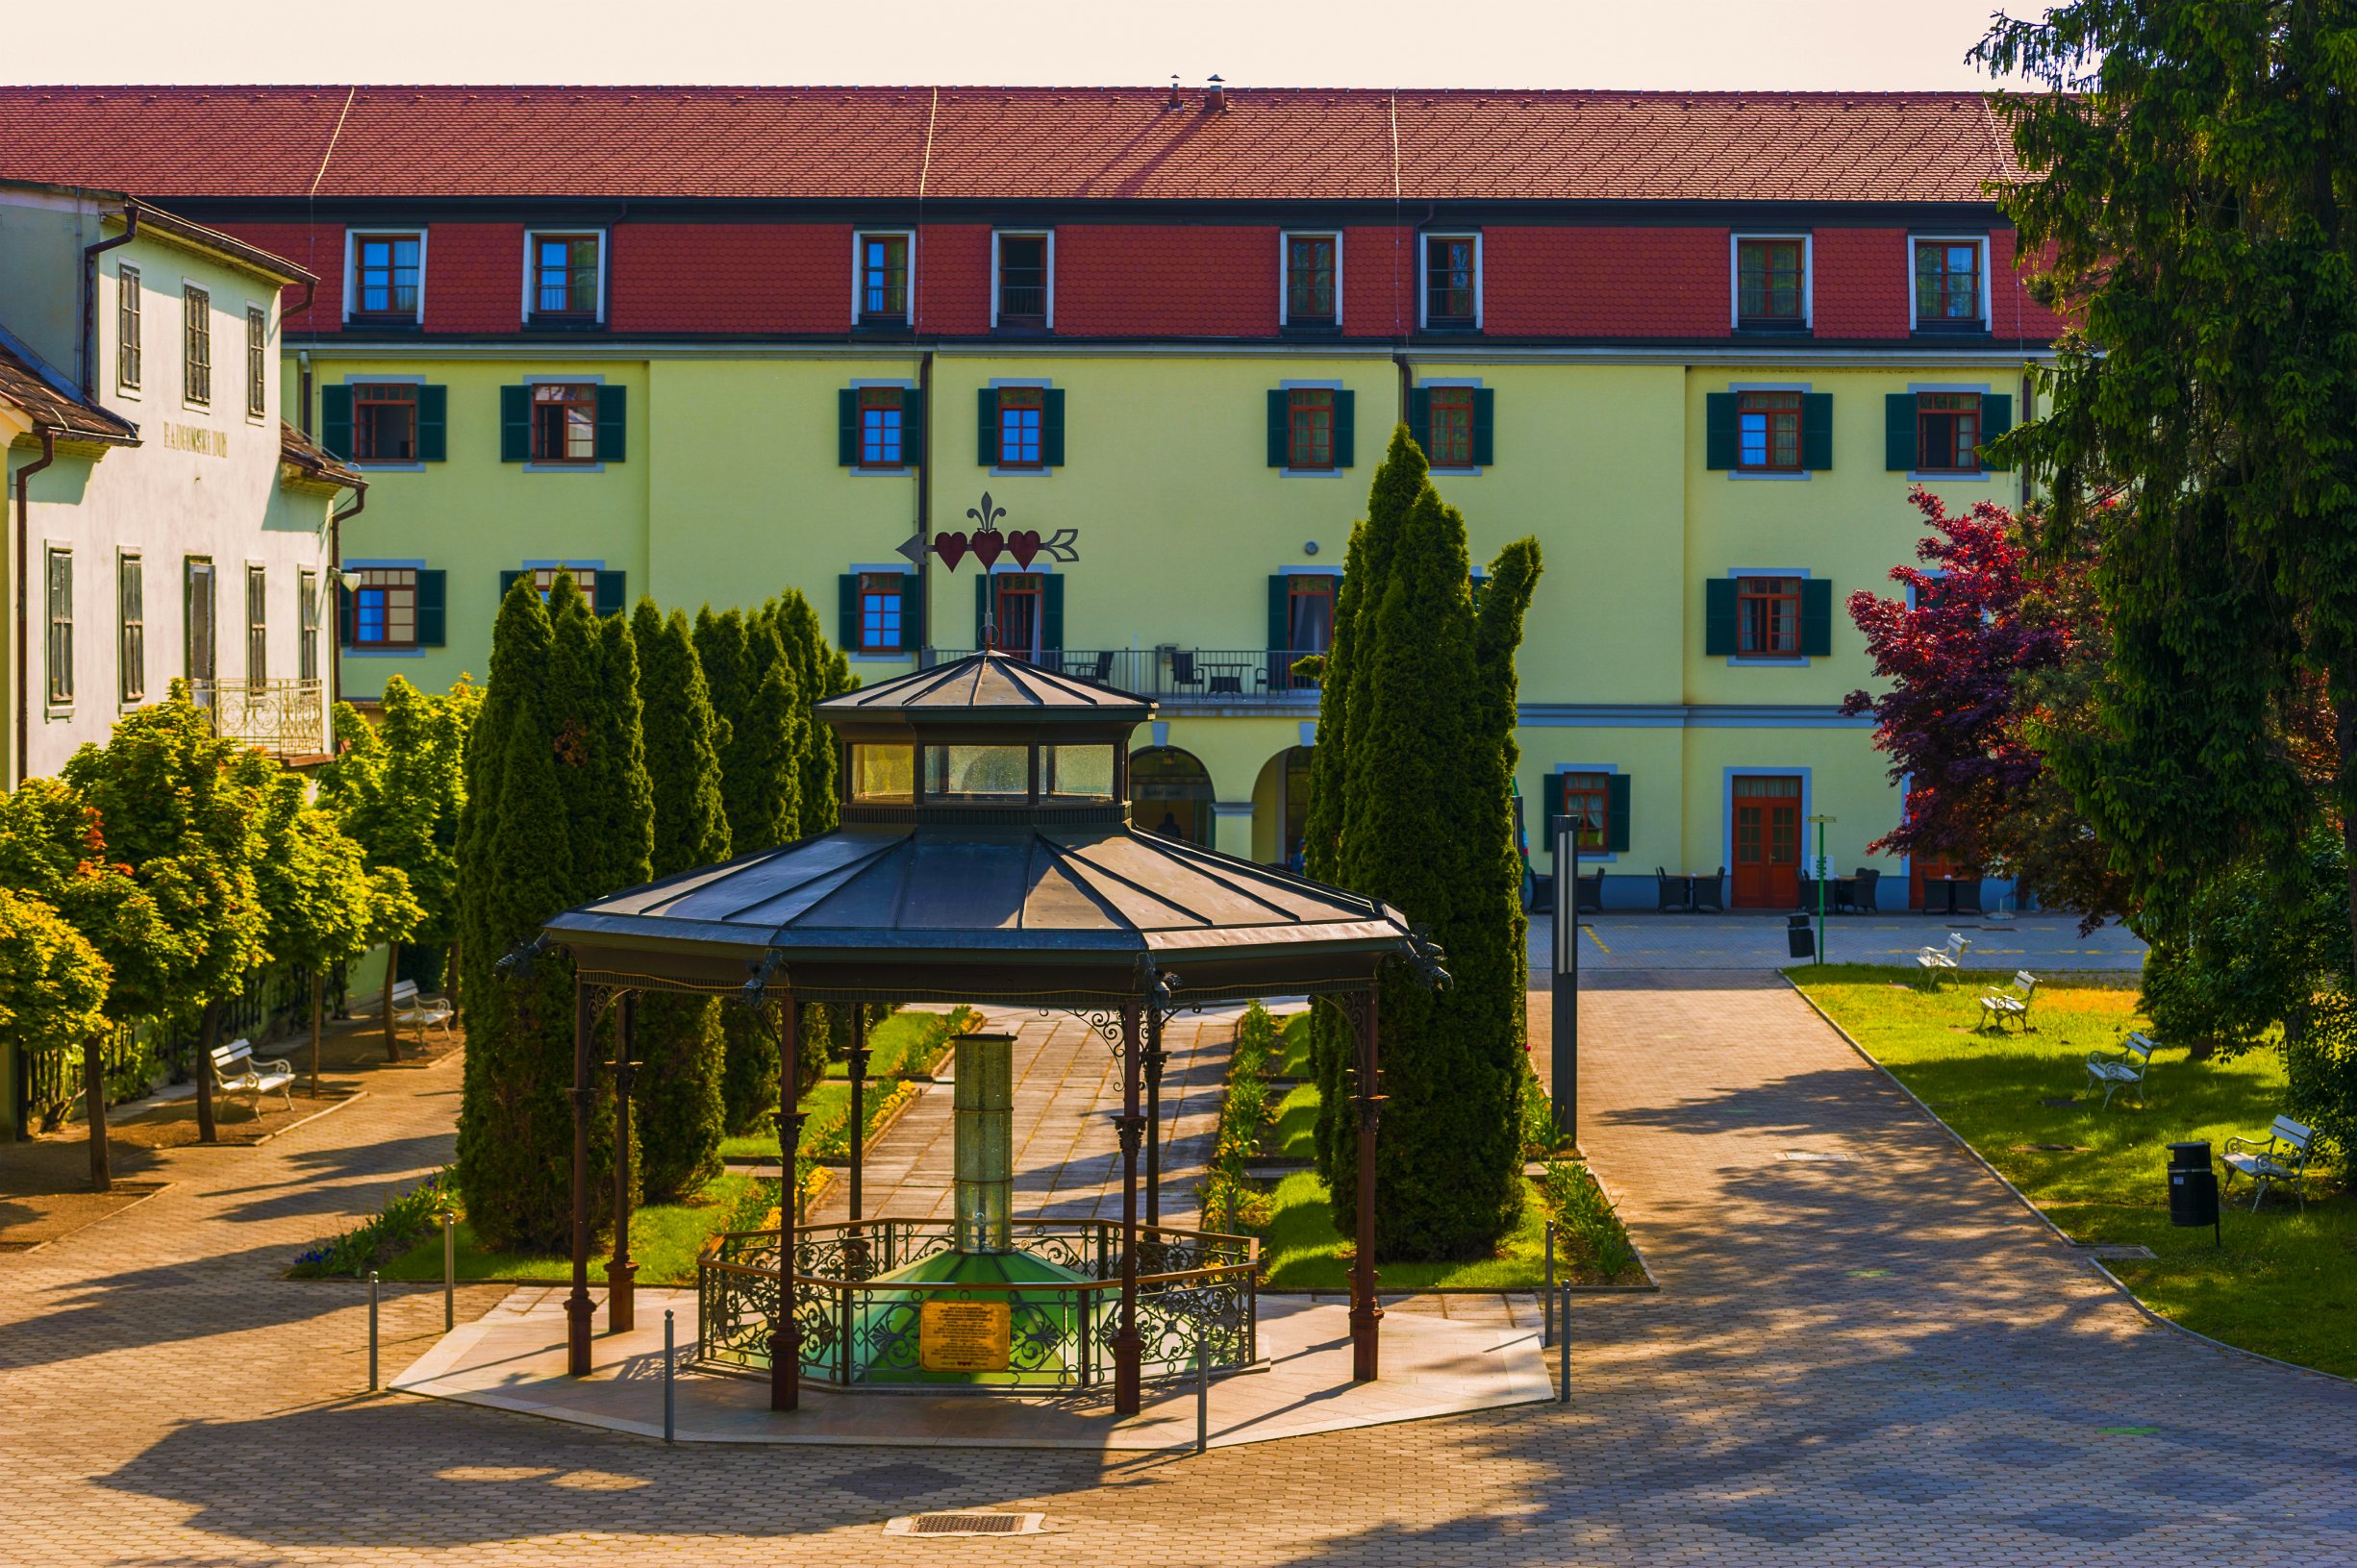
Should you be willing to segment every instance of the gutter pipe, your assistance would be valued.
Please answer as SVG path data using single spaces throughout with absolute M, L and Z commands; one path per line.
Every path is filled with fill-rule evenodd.
M 14 476 L 16 510 L 15 660 L 18 684 L 14 756 L 10 787 L 19 787 L 29 774 L 29 714 L 31 681 L 29 662 L 29 611 L 27 580 L 29 571 L 29 478 L 51 465 L 55 459 L 55 430 L 45 427 L 40 430 L 42 457 L 18 468 Z

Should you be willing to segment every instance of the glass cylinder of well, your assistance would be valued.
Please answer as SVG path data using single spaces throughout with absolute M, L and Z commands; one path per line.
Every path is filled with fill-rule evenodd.
M 1011 1251 L 1013 1071 L 1013 1034 L 970 1033 L 956 1039 L 953 1070 L 953 1191 L 957 1249 L 963 1253 L 1001 1253 Z

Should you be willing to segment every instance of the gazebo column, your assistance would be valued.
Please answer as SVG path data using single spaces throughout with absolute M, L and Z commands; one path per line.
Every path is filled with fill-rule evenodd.
M 574 1130 L 571 1168 L 571 1246 L 572 1288 L 564 1306 L 567 1318 L 568 1375 L 586 1378 L 591 1370 L 591 1324 L 593 1308 L 589 1290 L 589 1258 L 591 1242 L 589 1175 L 590 1133 L 592 1040 L 595 1011 L 593 990 L 576 976 L 575 983 L 575 1020 L 574 1082 L 571 1091 Z
M 852 1226 L 846 1233 L 846 1257 L 865 1266 L 865 1238 L 859 1223 L 863 1216 L 864 1132 L 865 1129 L 864 1086 L 870 1056 L 865 1004 L 853 1003 L 851 1018 L 852 1041 L 848 1054 L 850 1153 L 848 1194 L 848 1218 Z
M 632 1160 L 631 1097 L 635 1067 L 634 1061 L 636 992 L 624 992 L 616 1002 L 614 1032 L 614 1076 L 615 1116 L 613 1206 L 614 1250 L 606 1270 L 609 1285 L 609 1328 L 612 1332 L 625 1332 L 635 1328 L 635 1263 L 629 1253 Z
M 1146 1017 L 1146 1041 L 1142 1063 L 1146 1097 L 1144 1202 L 1146 1225 L 1156 1227 L 1160 1224 L 1160 1192 L 1162 1135 L 1160 1121 L 1160 1092 L 1166 1058 L 1163 1043 L 1164 1016 L 1159 1008 L 1149 1008 Z
M 1359 1025 L 1356 1108 L 1358 1112 L 1356 1232 L 1350 1320 L 1353 1345 L 1354 1381 L 1374 1381 L 1378 1376 L 1378 1334 L 1383 1312 L 1377 1301 L 1377 1274 L 1375 1262 L 1376 1143 L 1382 1102 L 1379 1075 L 1378 1027 L 1380 983 L 1371 982 L 1364 997 Z
M 1133 1002 L 1124 1004 L 1121 1014 L 1124 1110 L 1116 1123 L 1123 1158 L 1123 1237 L 1118 1324 L 1115 1341 L 1115 1407 L 1117 1415 L 1135 1415 L 1141 1408 L 1141 1347 L 1137 1324 L 1139 1154 L 1144 1121 L 1140 1112 L 1141 1067 L 1141 1007 Z
M 788 1412 L 799 1407 L 799 1342 L 793 1264 L 796 1246 L 799 1187 L 796 1166 L 803 1117 L 798 1110 L 798 1039 L 801 1004 L 790 991 L 781 1002 L 779 1032 L 781 1077 L 779 1130 L 781 1165 L 780 1237 L 776 1317 L 771 1326 L 771 1409 Z

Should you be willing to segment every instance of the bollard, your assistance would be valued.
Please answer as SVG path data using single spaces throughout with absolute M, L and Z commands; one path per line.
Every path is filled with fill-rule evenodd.
M 664 1407 L 664 1437 L 666 1444 L 673 1442 L 675 1437 L 675 1413 L 673 1373 L 674 1348 L 674 1311 L 667 1308 L 664 1313 L 664 1334 L 663 1386 Z
M 1555 1269 L 1555 1225 L 1550 1219 L 1545 1225 L 1545 1258 L 1544 1288 L 1542 1292 L 1542 1347 L 1545 1348 L 1554 1342 Z
M 455 1327 L 455 1214 L 446 1209 L 442 1215 L 443 1225 L 445 1278 L 444 1282 L 445 1333 L 452 1332 Z
M 1208 1336 L 1206 1328 L 1199 1326 L 1197 1339 L 1197 1428 L 1194 1450 L 1199 1456 L 1208 1450 L 1208 1402 L 1209 1381 Z
M 373 1269 L 369 1272 L 368 1329 L 368 1391 L 373 1392 L 379 1388 L 379 1273 Z
M 1570 1285 L 1567 1282 L 1562 1288 L 1561 1313 L 1557 1339 L 1560 1360 L 1560 1389 L 1558 1403 L 1569 1404 L 1571 1374 L 1569 1323 Z

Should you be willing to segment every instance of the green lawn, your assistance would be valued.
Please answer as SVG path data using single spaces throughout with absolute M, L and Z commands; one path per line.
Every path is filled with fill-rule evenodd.
M 1260 1230 L 1266 1265 L 1262 1283 L 1268 1288 L 1347 1290 L 1350 1251 L 1334 1228 L 1325 1185 L 1313 1171 L 1287 1176 L 1272 1191 L 1270 1222 Z M 1538 1288 L 1544 1281 L 1544 1217 L 1535 1183 L 1526 1182 L 1521 1223 L 1492 1259 L 1465 1263 L 1380 1262 L 1379 1286 L 1387 1292 L 1442 1288 L 1498 1290 Z
M 632 1214 L 631 1253 L 639 1264 L 638 1282 L 648 1285 L 693 1285 L 696 1277 L 695 1260 L 708 1237 L 730 1227 L 731 1216 L 752 1196 L 756 1183 L 748 1177 L 723 1174 L 690 1202 L 642 1207 Z M 468 1223 L 462 1218 L 456 1228 L 456 1277 L 462 1281 L 564 1282 L 570 1279 L 570 1260 L 563 1256 L 494 1254 L 481 1249 Z M 425 1239 L 380 1269 L 381 1278 L 388 1281 L 439 1281 L 443 1276 L 443 1242 L 439 1227 Z M 606 1252 L 591 1257 L 591 1283 L 603 1286 Z
M 869 1133 L 888 1107 L 891 1079 L 898 1076 L 905 1062 L 910 1074 L 928 1077 L 947 1051 L 944 1015 L 905 1011 L 870 1028 L 871 1061 L 864 1098 Z M 847 1155 L 848 1064 L 832 1061 L 826 1079 L 799 1099 L 805 1117 L 802 1147 L 805 1153 Z M 755 1132 L 724 1138 L 720 1151 L 724 1159 L 775 1160 L 779 1152 L 773 1118 Z
M 1949 975 L 1927 981 L 1918 971 L 1861 965 L 1829 965 L 1790 972 L 1807 994 L 2077 1241 L 2148 1246 L 2156 1260 L 2110 1265 L 2146 1305 L 2189 1328 L 2233 1344 L 2344 1376 L 2357 1376 L 2357 1201 L 2344 1191 L 2311 1200 L 2304 1212 L 2291 1197 L 2276 1193 L 2255 1216 L 2242 1198 L 2224 1211 L 2222 1250 L 2205 1230 L 2175 1230 L 2169 1224 L 2165 1173 L 2169 1142 L 2207 1138 L 2219 1154 L 2228 1135 L 2262 1133 L 2285 1108 L 2283 1069 L 2272 1049 L 2228 1061 L 2189 1062 L 2183 1051 L 2165 1047 L 2154 1055 L 2146 1109 L 2118 1095 L 2107 1111 L 2087 1092 L 2083 1063 L 2090 1051 L 2116 1046 L 2130 1028 L 2144 1028 L 2132 977 L 2072 976 L 2041 984 L 2028 1035 L 1974 1031 L 1977 995 L 2002 976 Z
M 1274 1077 L 1307 1079 L 1313 1076 L 1310 1059 L 1311 1011 L 1304 1011 L 1286 1018 L 1282 1032 L 1283 1048 L 1280 1059 L 1271 1065 L 1270 1072 Z
M 1315 1083 L 1301 1083 L 1291 1089 L 1279 1103 L 1275 1120 L 1263 1133 L 1263 1147 L 1272 1158 L 1315 1158 L 1315 1128 L 1319 1107 L 1319 1097 Z

